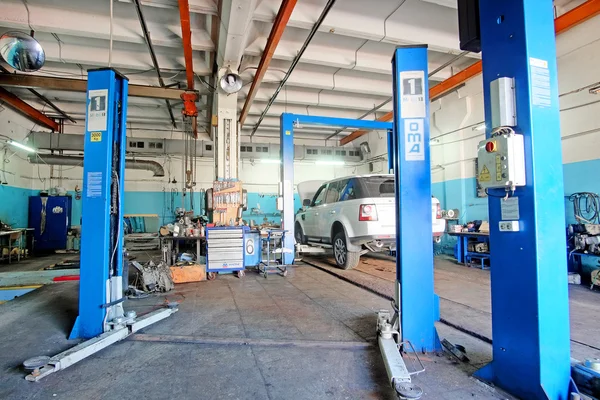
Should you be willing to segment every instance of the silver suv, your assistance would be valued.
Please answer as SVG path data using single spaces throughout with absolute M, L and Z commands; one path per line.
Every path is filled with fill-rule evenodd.
M 327 244 L 332 246 L 336 264 L 342 269 L 353 269 L 359 262 L 361 255 L 369 251 L 374 252 L 395 250 L 396 240 L 394 175 L 380 174 L 339 178 L 322 184 L 312 198 L 303 198 L 303 209 L 297 213 L 295 220 L 295 238 L 297 243 Z M 434 240 L 442 235 L 445 230 L 445 220 L 441 218 L 440 202 L 432 197 L 432 212 Z M 302 192 L 300 183 L 299 190 L 301 197 Z

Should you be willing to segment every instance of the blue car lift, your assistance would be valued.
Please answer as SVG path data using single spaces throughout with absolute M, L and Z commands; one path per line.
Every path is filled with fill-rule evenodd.
M 495 126 L 491 126 L 494 95 L 491 89 L 492 82 L 502 77 L 513 78 L 516 103 L 516 124 L 512 129 L 524 137 L 526 184 L 513 192 L 520 210 L 519 230 L 514 232 L 500 231 L 499 222 L 502 218 L 501 205 L 506 194 L 504 189 L 490 189 L 488 199 L 490 220 L 492 317 L 493 361 L 475 374 L 482 379 L 491 382 L 523 399 L 569 399 L 570 383 L 570 339 L 568 290 L 564 227 L 565 222 L 563 177 L 553 8 L 551 0 L 505 0 L 501 1 L 480 1 L 480 20 L 483 57 L 483 85 L 488 139 Z
M 88 339 L 75 347 L 53 357 L 36 357 L 24 362 L 24 366 L 35 371 L 25 378 L 30 381 L 37 381 L 50 374 L 65 368 L 151 324 L 167 317 L 176 312 L 177 308 L 158 309 L 138 319 L 135 312 L 123 312 L 123 287 L 127 285 L 127 277 L 123 277 L 123 215 L 122 200 L 124 193 L 124 180 L 128 86 L 128 78 L 109 68 L 88 71 L 86 127 L 84 147 L 84 163 L 81 254 L 80 260 L 79 313 L 69 339 L 81 338 Z
M 302 115 L 285 113 L 281 115 L 281 195 L 283 199 L 283 228 L 289 231 L 284 246 L 291 251 L 285 264 L 292 264 L 294 257 L 294 198 L 293 189 L 294 175 L 293 163 L 294 157 L 293 128 L 307 125 L 378 130 L 386 130 L 390 139 L 389 156 L 392 161 L 389 166 L 395 170 L 397 230 L 397 289 L 394 303 L 395 313 L 379 311 L 377 327 L 379 344 L 391 384 L 401 398 L 418 398 L 423 391 L 411 382 L 411 376 L 425 369 L 409 372 L 399 351 L 400 347 L 416 354 L 420 351 L 434 351 L 441 348 L 434 324 L 439 315 L 438 299 L 433 290 L 433 246 L 431 236 L 431 188 L 429 148 L 428 98 L 427 79 L 420 80 L 423 111 L 418 120 L 413 118 L 408 121 L 405 129 L 403 120 L 390 122 L 370 121 Z M 412 70 L 412 74 L 407 79 L 411 78 L 417 69 L 417 76 L 427 76 L 427 48 L 422 47 L 399 49 L 395 55 L 395 81 L 394 90 L 399 93 L 396 78 L 401 68 Z M 401 100 L 395 98 L 394 107 L 396 116 L 402 114 L 399 110 Z M 414 85 L 420 82 L 407 81 L 407 85 Z M 413 132 L 414 124 L 418 124 L 418 130 Z M 398 132 L 397 138 L 391 131 Z M 403 320 L 400 325 L 399 314 Z
M 287 231 L 284 240 L 284 244 L 285 252 L 284 257 L 285 265 L 292 265 L 295 257 L 294 234 L 295 218 L 294 195 L 294 145 L 293 141 L 294 135 L 294 127 L 309 126 L 321 126 L 345 128 L 353 128 L 373 130 L 391 130 L 392 124 L 388 122 L 371 121 L 317 116 L 312 116 L 288 113 L 283 113 L 280 118 L 281 173 L 281 180 L 279 194 L 283 200 L 282 223 L 282 228 Z

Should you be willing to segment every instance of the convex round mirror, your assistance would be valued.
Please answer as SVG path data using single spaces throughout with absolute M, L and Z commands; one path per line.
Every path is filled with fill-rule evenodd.
M 0 56 L 14 69 L 24 72 L 31 72 L 39 70 L 44 65 L 45 59 L 45 53 L 38 41 L 28 34 L 16 31 L 12 31 L 3 34 L 0 38 Z

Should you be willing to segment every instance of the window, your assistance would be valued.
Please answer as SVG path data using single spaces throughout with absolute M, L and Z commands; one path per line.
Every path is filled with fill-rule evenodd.
M 240 152 L 246 152 L 246 147 L 244 146 L 240 146 Z
M 129 147 L 134 148 L 138 147 L 137 146 L 137 143 L 135 142 L 130 141 L 129 143 Z
M 162 149 L 163 147 L 163 143 L 161 142 L 156 142 L 156 149 Z
M 322 185 L 316 193 L 313 199 L 311 206 L 316 206 L 321 205 L 324 201 L 326 193 L 326 185 Z
M 246 152 L 251 152 L 253 151 L 252 146 L 246 146 Z
M 333 182 L 328 185 L 326 198 L 325 201 L 326 204 L 330 204 L 339 201 L 340 197 L 340 194 L 347 184 L 348 180 L 342 180 Z
M 137 148 L 143 148 L 145 147 L 145 143 L 143 142 L 137 142 Z
M 262 147 L 262 152 L 268 153 L 267 152 L 269 151 L 268 147 Z
M 316 149 L 307 149 L 306 152 L 307 154 L 312 155 L 316 155 L 318 154 L 318 150 Z
M 389 176 L 373 176 L 362 179 L 363 189 L 365 192 L 363 197 L 395 197 L 395 192 L 394 187 L 395 185 L 394 178 Z
M 322 151 L 321 149 L 321 154 L 326 155 L 332 155 L 332 150 L 327 149 L 323 149 Z
M 208 144 L 206 145 L 205 146 L 205 150 L 208 151 L 212 151 L 212 145 Z
M 154 149 L 152 148 L 156 148 L 156 143 L 154 142 L 149 142 L 149 148 Z
M 356 199 L 355 183 L 355 179 L 350 179 L 346 181 L 345 180 L 345 185 L 340 191 L 340 201 L 352 200 Z

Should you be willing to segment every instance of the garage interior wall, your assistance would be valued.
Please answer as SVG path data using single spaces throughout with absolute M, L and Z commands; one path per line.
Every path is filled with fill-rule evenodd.
M 27 153 L 6 146 L 6 160 L 0 172 L 0 180 L 7 183 L 0 186 L 0 219 L 15 227 L 26 227 L 28 223 L 28 196 L 37 194 L 40 190 L 63 186 L 74 198 L 73 202 L 72 225 L 79 225 L 81 216 L 81 200 L 75 200 L 75 188 L 82 189 L 83 185 L 82 177 L 83 169 L 77 166 L 53 166 L 51 174 L 51 167 L 42 164 L 32 165 L 27 162 Z M 141 160 L 148 159 L 162 164 L 165 170 L 165 177 L 153 177 L 153 172 L 126 169 L 125 181 L 124 214 L 159 214 L 160 224 L 172 222 L 174 217 L 174 208 L 183 206 L 181 189 L 182 173 L 182 160 L 180 154 L 151 158 L 136 157 Z M 240 168 L 240 176 L 244 188 L 248 190 L 248 209 L 244 214 L 244 218 L 259 224 L 266 218 L 271 221 L 280 222 L 279 214 L 276 209 L 276 199 L 280 173 L 278 164 L 267 164 L 243 159 Z M 295 184 L 307 180 L 320 179 L 327 180 L 352 174 L 353 167 L 317 165 L 313 162 L 295 161 Z M 9 129 L 1 133 L 26 144 L 26 136 L 35 125 L 9 108 L 4 107 L 0 113 L 0 126 L 5 126 Z M 197 184 L 194 197 L 194 208 L 198 214 L 201 206 L 199 190 L 211 188 L 214 177 L 213 158 L 199 158 L 197 162 Z M 151 131 L 137 131 L 135 137 L 165 137 Z M 324 141 L 299 140 L 298 144 L 323 146 Z M 81 133 L 79 126 L 70 126 L 66 133 Z M 301 202 L 296 192 L 295 197 L 295 209 L 300 208 Z M 185 198 L 185 208 L 191 209 L 189 193 Z M 267 142 L 266 138 L 261 138 L 261 143 Z M 170 183 L 175 177 L 177 184 Z M 0 155 L 0 161 L 4 154 L 4 150 Z
M 594 18 L 557 37 L 558 77 L 560 100 L 560 109 L 564 172 L 565 196 L 578 192 L 586 191 L 600 193 L 600 181 L 589 172 L 600 169 L 600 103 L 600 95 L 593 95 L 586 89 L 576 93 L 571 92 L 599 81 L 600 49 L 600 19 Z M 476 193 L 475 162 L 478 143 L 484 139 L 484 131 L 473 129 L 483 124 L 484 115 L 482 75 L 465 82 L 465 86 L 433 102 L 430 107 L 431 121 L 432 194 L 439 199 L 444 209 L 460 209 L 462 223 L 478 219 L 488 220 L 487 198 L 479 198 Z M 384 132 L 371 132 L 367 139 L 373 152 L 373 158 L 387 155 L 387 140 Z M 361 172 L 385 172 L 388 161 L 373 161 L 371 168 L 368 163 L 360 167 Z M 567 223 L 575 223 L 572 203 L 565 197 Z M 364 141 L 366 136 L 356 141 Z

